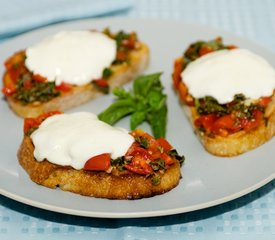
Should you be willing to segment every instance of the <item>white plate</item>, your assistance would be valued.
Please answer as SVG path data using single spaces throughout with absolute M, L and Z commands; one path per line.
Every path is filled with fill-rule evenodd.
M 182 168 L 183 178 L 175 189 L 165 194 L 146 199 L 136 200 L 116 200 L 98 199 L 46 188 L 33 183 L 17 161 L 16 155 L 22 136 L 23 121 L 12 113 L 3 99 L 0 100 L 0 131 L 1 135 L 0 142 L 1 155 L 0 168 L 0 193 L 15 200 L 34 206 L 58 212 L 83 216 L 117 218 L 144 217 L 166 215 L 191 211 L 213 206 L 236 198 L 255 190 L 275 178 L 275 149 L 274 145 L 275 139 L 256 149 L 240 156 L 232 158 L 221 158 L 212 156 L 205 151 L 195 136 L 184 114 L 172 89 L 171 80 L 171 74 L 174 59 L 182 54 L 189 44 L 200 39 L 212 39 L 218 36 L 222 36 L 226 42 L 250 49 L 266 58 L 271 64 L 275 64 L 275 56 L 262 48 L 246 40 L 236 37 L 231 34 L 201 26 L 180 23 L 169 21 L 159 21 L 120 19 L 97 19 L 72 22 L 51 26 L 25 34 L 0 45 L 0 63 L 13 53 L 30 45 L 49 35 L 61 30 L 86 29 L 102 29 L 107 26 L 116 31 L 123 29 L 129 31 L 135 30 L 141 39 L 150 45 L 151 51 L 151 63 L 147 73 L 163 71 L 162 80 L 168 95 L 169 119 L 167 137 L 180 153 L 185 155 L 186 161 Z M 110 104 L 113 98 L 112 96 L 105 96 L 73 110 L 77 111 L 84 110 L 98 113 Z M 128 120 L 124 120 L 117 124 L 129 128 Z M 143 124 L 144 129 L 148 131 L 148 126 Z M 3 67 L 0 68 L 0 74 L 3 74 Z

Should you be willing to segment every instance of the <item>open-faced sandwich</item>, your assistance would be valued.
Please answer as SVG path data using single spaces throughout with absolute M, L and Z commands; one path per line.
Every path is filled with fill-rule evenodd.
M 58 112 L 51 112 L 35 118 L 26 118 L 24 124 L 24 138 L 18 153 L 18 158 L 20 163 L 27 172 L 32 180 L 37 183 L 50 188 L 59 188 L 63 190 L 94 197 L 114 199 L 136 199 L 145 197 L 149 197 L 167 192 L 177 186 L 181 177 L 180 166 L 185 158 L 178 155 L 177 151 L 163 138 L 156 139 L 141 130 L 135 130 L 129 134 L 125 129 L 113 127 L 99 120 L 95 114 L 84 112 L 65 114 Z
M 248 50 L 231 45 L 224 45 L 221 38 L 207 42 L 201 41 L 191 44 L 184 54 L 175 61 L 173 76 L 174 86 L 179 95 L 188 116 L 205 149 L 214 155 L 225 156 L 232 156 L 240 154 L 255 148 L 269 140 L 275 133 L 275 72 L 271 65 L 263 58 Z
M 46 112 L 58 109 L 62 111 L 66 110 L 84 103 L 103 93 L 108 93 L 110 89 L 123 84 L 131 80 L 144 71 L 148 64 L 149 60 L 149 50 L 146 44 L 138 40 L 137 34 L 133 32 L 128 34 L 122 31 L 114 34 L 108 28 L 102 32 L 94 31 L 63 31 L 56 34 L 43 40 L 37 44 L 15 54 L 5 61 L 5 66 L 6 70 L 3 77 L 3 92 L 12 110 L 21 117 L 34 117 Z

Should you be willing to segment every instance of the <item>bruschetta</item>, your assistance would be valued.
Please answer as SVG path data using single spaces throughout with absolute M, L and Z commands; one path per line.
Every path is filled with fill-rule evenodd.
M 24 122 L 24 138 L 18 153 L 19 162 L 35 183 L 51 188 L 57 188 L 87 196 L 112 199 L 136 199 L 153 196 L 167 192 L 177 186 L 181 177 L 181 167 L 185 157 L 179 155 L 165 138 L 156 139 L 139 129 L 129 133 L 124 129 L 113 127 L 101 121 L 93 113 L 81 112 L 66 114 L 55 111 L 34 118 L 26 118 Z
M 215 155 L 228 157 L 238 155 L 253 149 L 263 144 L 274 136 L 275 132 L 275 72 L 272 66 L 263 58 L 248 50 L 239 48 L 232 45 L 225 45 L 220 37 L 210 41 L 199 41 L 191 44 L 181 57 L 175 60 L 173 75 L 172 74 L 174 89 L 178 94 L 185 111 L 195 131 L 206 150 Z
M 145 70 L 149 62 L 149 49 L 147 45 L 139 40 L 136 33 L 128 33 L 121 31 L 117 33 L 111 33 L 109 29 L 105 29 L 103 32 L 93 31 L 63 31 L 51 36 L 32 46 L 22 51 L 16 53 L 5 61 L 5 72 L 3 76 L 3 86 L 2 90 L 11 109 L 18 115 L 22 117 L 34 117 L 47 112 L 58 109 L 62 111 L 75 107 L 87 102 L 96 97 L 107 93 L 115 87 L 120 86 L 135 78 Z

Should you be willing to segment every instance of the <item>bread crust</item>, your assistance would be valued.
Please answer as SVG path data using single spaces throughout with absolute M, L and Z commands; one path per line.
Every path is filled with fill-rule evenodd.
M 190 107 L 186 105 L 183 106 L 184 110 L 196 133 L 200 141 L 206 150 L 210 153 L 219 156 L 228 157 L 235 156 L 256 148 L 263 144 L 272 138 L 275 134 L 275 95 L 273 94 L 271 101 L 266 108 L 265 113 L 265 121 L 264 118 L 259 126 L 247 132 L 243 130 L 225 137 L 217 135 L 211 137 L 206 135 L 195 127 L 194 122 L 198 117 L 195 107 Z
M 11 109 L 19 116 L 24 118 L 31 117 L 35 117 L 47 112 L 55 110 L 65 111 L 67 110 L 85 103 L 95 98 L 104 94 L 99 90 L 92 84 L 87 84 L 82 86 L 73 86 L 71 91 L 67 92 L 62 92 L 60 96 L 54 98 L 47 102 L 35 102 L 28 104 L 23 104 L 15 99 L 11 96 L 7 96 L 7 101 Z M 137 49 L 131 50 L 130 57 L 130 64 L 125 62 L 117 65 L 112 65 L 110 68 L 113 73 L 108 80 L 109 85 L 111 90 L 116 87 L 124 84 L 135 78 L 143 72 L 147 67 L 149 63 L 149 50 L 148 46 L 144 43 L 140 42 L 140 47 Z
M 36 161 L 33 155 L 34 147 L 31 138 L 25 135 L 18 152 L 18 158 L 20 163 L 29 175 L 32 181 L 49 188 L 56 188 L 58 187 L 63 190 L 72 192 L 87 196 L 112 199 L 136 199 L 150 197 L 167 192 L 177 186 L 181 177 L 180 166 L 178 161 L 170 167 L 163 173 L 157 173 L 161 175 L 161 182 L 157 185 L 153 185 L 151 179 L 145 176 L 126 171 L 121 172 L 117 171 L 112 171 L 111 173 L 91 171 L 81 170 L 76 170 L 70 167 L 53 164 L 46 160 L 40 162 Z

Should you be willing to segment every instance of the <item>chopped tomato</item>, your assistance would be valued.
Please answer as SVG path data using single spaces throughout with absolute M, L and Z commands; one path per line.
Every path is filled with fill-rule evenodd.
M 244 130 L 247 131 L 248 131 L 252 129 L 258 127 L 261 122 L 263 118 L 263 112 L 262 112 L 259 110 L 254 110 L 253 113 L 253 118 L 244 125 Z
M 238 47 L 234 45 L 228 45 L 227 48 L 228 49 L 230 50 L 235 49 Z
M 2 92 L 5 96 L 9 96 L 16 92 L 16 88 L 12 87 L 4 87 L 2 88 Z
M 30 79 L 26 80 L 23 82 L 23 85 L 24 89 L 30 89 L 32 86 L 32 80 Z
M 26 135 L 29 131 L 30 130 L 39 126 L 39 124 L 37 120 L 38 119 L 32 118 L 26 118 L 24 121 L 24 132 Z
M 33 80 L 34 80 L 38 82 L 44 83 L 42 82 L 47 82 L 47 78 L 44 77 L 38 74 L 35 74 L 32 76 Z
M 116 60 L 121 61 L 125 61 L 126 60 L 128 55 L 126 51 L 117 51 L 116 58 Z
M 239 131 L 242 130 L 248 131 L 258 126 L 261 122 L 263 118 L 263 112 L 259 110 L 255 109 L 257 110 L 253 110 L 252 117 L 251 119 L 245 118 L 237 118 L 234 114 L 230 114 L 220 117 L 215 116 L 214 114 L 204 115 L 195 120 L 195 126 L 204 128 L 206 131 L 206 133 L 213 133 L 224 137 L 228 135 Z
M 109 87 L 108 81 L 104 79 L 99 79 L 92 81 L 100 87 L 105 88 Z
M 188 94 L 188 91 L 186 85 L 181 81 L 178 86 L 179 93 L 181 100 L 185 103 L 190 106 L 193 106 L 194 104 L 194 100 L 192 96 Z
M 8 73 L 5 73 L 4 76 L 3 80 L 4 86 L 2 89 L 3 94 L 7 96 L 9 96 L 13 94 L 15 91 L 16 93 L 16 85 L 15 83 Z
M 145 157 L 143 156 L 138 154 L 133 157 L 130 164 L 126 164 L 125 167 L 127 169 L 138 174 L 145 175 L 149 174 L 153 172 L 153 168 L 149 165 Z
M 140 129 L 136 129 L 131 133 L 134 138 L 137 139 L 132 145 L 127 152 L 125 156 L 129 163 L 125 165 L 125 168 L 131 171 L 142 175 L 146 175 L 151 173 L 154 171 L 150 163 L 160 159 L 164 160 L 166 166 L 172 165 L 175 161 L 175 158 L 170 156 L 168 152 L 173 149 L 169 142 L 163 138 L 155 139 L 154 137 Z
M 163 138 L 158 138 L 160 139 L 157 139 L 158 144 L 162 147 L 165 152 L 167 152 L 171 150 L 172 150 L 173 147 L 171 145 L 167 140 Z
M 172 77 L 173 79 L 174 88 L 177 89 L 178 89 L 178 86 L 181 81 L 181 74 L 183 70 L 183 58 L 178 58 L 174 63 L 174 69 Z
M 149 163 L 152 159 L 152 157 L 147 149 L 142 148 L 137 142 L 134 142 L 127 152 L 125 156 L 125 158 L 131 160 L 131 162 L 130 163 L 125 165 L 125 168 L 131 171 L 139 174 L 144 175 L 150 174 L 153 170 Z
M 124 39 L 122 42 L 122 45 L 127 48 L 130 49 L 134 49 L 135 47 L 135 45 L 137 38 L 135 33 L 132 33 L 130 34 L 128 39 Z
M 169 166 L 170 165 L 174 163 L 175 161 L 173 158 L 166 153 L 162 153 L 161 156 L 161 160 L 162 158 L 165 162 L 165 164 Z
M 259 103 L 258 104 L 263 107 L 265 107 L 269 104 L 272 99 L 272 97 L 270 96 L 268 97 L 264 97 L 260 98 Z
M 8 70 L 12 69 L 13 68 L 18 64 L 24 61 L 25 57 L 25 53 L 24 51 L 20 51 L 18 52 L 17 52 L 6 60 L 4 63 L 5 68 Z
M 150 154 L 149 154 L 148 150 L 141 147 L 140 146 L 137 142 L 133 143 L 131 147 L 128 150 L 125 156 L 126 158 L 133 157 L 138 155 L 144 157 L 142 158 L 146 159 L 150 160 L 151 158 Z
M 95 156 L 91 158 L 85 163 L 84 168 L 85 170 L 98 171 L 106 171 L 110 168 L 111 164 L 110 165 L 111 157 L 109 153 L 105 153 L 103 154 L 102 154 Z
M 196 127 L 201 127 L 208 131 L 209 132 L 212 126 L 217 119 L 217 116 L 213 114 L 209 114 L 207 115 L 203 115 L 197 119 L 196 119 L 194 123 Z
M 45 113 L 35 118 L 25 118 L 24 121 L 24 132 L 26 135 L 29 131 L 31 129 L 39 127 L 39 126 L 45 119 L 49 117 L 57 114 L 61 114 L 63 112 L 57 111 L 50 111 L 52 112 Z
M 207 45 L 203 46 L 202 46 L 199 51 L 199 56 L 202 56 L 214 51 L 214 50 L 211 46 Z
M 72 89 L 72 85 L 68 83 L 62 82 L 61 84 L 55 87 L 55 89 L 59 91 L 66 92 L 70 91 Z

